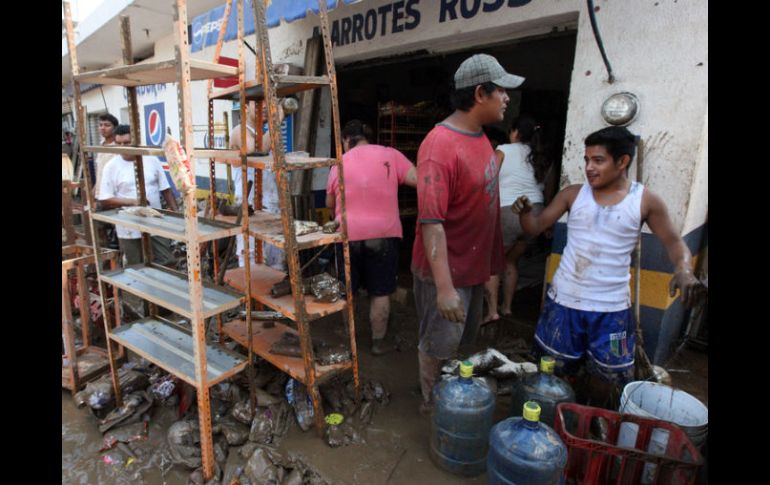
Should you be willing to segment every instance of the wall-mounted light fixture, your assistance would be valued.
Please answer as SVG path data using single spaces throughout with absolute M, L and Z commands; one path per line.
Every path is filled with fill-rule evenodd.
M 633 121 L 638 114 L 640 106 L 638 98 L 634 94 L 627 92 L 620 92 L 609 97 L 603 104 L 601 110 L 601 114 L 604 120 L 610 125 L 623 126 L 627 125 Z

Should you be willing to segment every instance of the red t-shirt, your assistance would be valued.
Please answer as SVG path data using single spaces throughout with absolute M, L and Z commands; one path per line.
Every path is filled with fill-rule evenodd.
M 500 274 L 503 268 L 503 250 L 498 187 L 498 162 L 491 144 L 483 132 L 476 134 L 464 132 L 439 124 L 430 132 L 420 146 L 417 166 L 418 218 L 412 260 L 412 271 L 416 277 L 433 282 L 431 269 L 425 253 L 421 227 L 423 223 L 443 223 L 446 236 L 449 268 L 455 288 L 468 287 L 486 282 L 492 274 Z
M 374 144 L 365 144 L 354 148 L 343 154 L 348 235 L 350 241 L 395 237 L 403 238 L 398 205 L 398 186 L 406 181 L 406 176 L 413 165 L 403 154 L 395 149 Z M 327 193 L 334 193 L 336 198 L 335 217 L 339 222 L 341 215 L 341 205 L 337 167 L 333 166 L 330 171 L 327 183 Z

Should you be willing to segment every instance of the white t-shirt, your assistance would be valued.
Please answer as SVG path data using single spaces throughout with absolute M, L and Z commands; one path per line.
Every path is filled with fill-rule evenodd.
M 138 194 L 134 173 L 134 162 L 125 160 L 118 154 L 105 165 L 101 180 L 98 200 L 105 200 L 113 198 L 125 198 L 138 199 Z M 165 173 L 157 159 L 143 159 L 143 163 L 146 197 L 150 206 L 157 209 L 161 209 L 160 192 L 170 188 Z M 141 237 L 141 232 L 129 229 L 118 225 L 116 231 L 119 239 L 136 239 Z
M 500 145 L 496 148 L 505 154 L 499 176 L 499 183 L 500 203 L 502 207 L 512 205 L 521 195 L 526 195 L 532 203 L 544 203 L 543 190 L 544 184 L 536 182 L 534 169 L 527 159 L 531 149 L 526 145 L 521 143 L 513 143 Z

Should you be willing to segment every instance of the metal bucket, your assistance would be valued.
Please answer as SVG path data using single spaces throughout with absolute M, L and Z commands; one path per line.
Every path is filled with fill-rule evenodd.
M 619 412 L 668 421 L 677 424 L 688 436 L 694 445 L 700 449 L 706 440 L 708 429 L 708 409 L 700 400 L 685 392 L 663 384 L 644 381 L 635 381 L 626 385 L 621 396 Z

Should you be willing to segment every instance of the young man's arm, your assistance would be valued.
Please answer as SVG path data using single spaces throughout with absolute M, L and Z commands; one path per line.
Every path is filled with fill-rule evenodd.
M 331 218 L 333 221 L 336 217 L 335 213 L 336 203 L 337 179 L 337 167 L 335 166 L 330 169 L 327 181 L 326 196 L 326 206 L 330 211 Z
M 642 201 L 642 211 L 643 219 L 652 231 L 660 240 L 666 249 L 670 260 L 675 265 L 675 273 L 670 282 L 669 288 L 670 296 L 675 296 L 677 287 L 681 292 L 682 302 L 685 306 L 691 306 L 700 284 L 693 274 L 691 266 L 691 252 L 675 229 L 669 215 L 665 204 L 659 196 L 645 189 Z
M 559 192 L 545 209 L 538 214 L 533 213 L 533 208 L 527 196 L 520 196 L 514 203 L 511 208 L 512 211 L 519 214 L 520 222 L 523 230 L 527 235 L 534 236 L 538 235 L 551 226 L 570 208 L 576 197 L 581 187 L 580 183 L 568 187 Z
M 105 199 L 99 201 L 101 205 L 104 209 L 110 209 L 123 207 L 128 206 L 134 206 L 138 205 L 138 200 L 134 199 L 124 198 L 119 198 L 115 197 L 113 198 Z
M 415 189 L 417 185 L 417 171 L 415 166 L 412 166 L 407 173 L 405 179 L 404 184 Z
M 464 322 L 465 314 L 461 299 L 453 284 L 449 268 L 446 237 L 442 222 L 428 223 L 422 222 L 421 227 L 425 253 L 432 272 L 434 283 L 437 289 L 437 308 L 440 314 L 444 319 L 455 322 Z
M 160 191 L 163 196 L 169 209 L 176 212 L 178 209 L 175 198 L 174 198 L 172 189 L 170 188 L 164 190 Z

